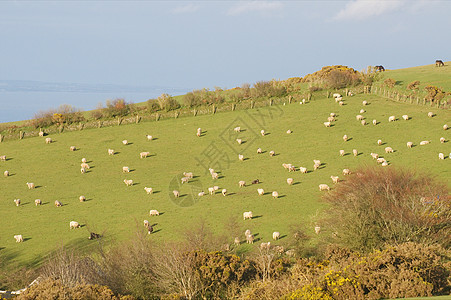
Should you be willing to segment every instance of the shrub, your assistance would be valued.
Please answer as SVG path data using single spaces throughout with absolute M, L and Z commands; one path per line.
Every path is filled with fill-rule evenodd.
M 115 117 L 122 117 L 128 115 L 130 112 L 130 104 L 126 103 L 124 99 L 117 99 L 113 100 L 107 100 L 106 102 L 106 106 L 103 110 L 103 116 L 108 118 Z
M 186 106 L 190 108 L 195 107 L 201 105 L 201 101 L 199 97 L 192 92 L 189 92 L 183 96 L 183 101 L 185 105 Z
M 311 93 L 323 90 L 321 87 L 317 86 L 312 86 L 310 87 L 309 88 L 309 92 Z
M 83 115 L 81 111 L 67 104 L 63 104 L 56 109 L 52 109 L 45 111 L 41 111 L 35 114 L 33 119 L 29 121 L 29 125 L 35 128 L 48 127 L 54 125 L 70 124 L 83 121 L 84 119 Z
M 396 84 L 396 81 L 395 80 L 391 78 L 388 78 L 384 80 L 384 84 L 389 88 L 393 88 Z
M 446 246 L 450 245 L 451 210 L 449 209 L 451 202 L 446 185 L 437 181 L 428 174 L 392 168 L 369 168 L 357 170 L 345 181 L 338 184 L 335 189 L 324 195 L 323 199 L 331 205 L 331 209 L 325 212 L 324 224 L 334 235 L 337 242 L 356 250 L 369 251 L 375 248 L 381 248 L 385 243 L 397 244 L 409 241 L 432 243 L 439 243 Z
M 169 111 L 177 109 L 181 106 L 180 105 L 173 97 L 168 94 L 166 94 L 164 93 L 157 98 L 157 101 L 160 107 L 160 109 L 167 111 Z
M 151 99 L 147 100 L 147 110 L 149 113 L 153 113 L 158 111 L 159 109 L 160 111 L 160 106 L 156 99 Z
M 410 82 L 407 86 L 407 89 L 414 91 L 418 90 L 419 89 L 420 81 L 417 80 L 415 81 Z
M 425 87 L 425 91 L 426 90 L 428 94 L 427 93 L 426 99 L 429 101 L 434 102 L 442 100 L 445 96 L 446 95 L 444 91 L 442 91 L 442 89 L 435 86 L 429 85 Z
M 305 76 L 302 80 L 302 82 L 307 82 L 319 84 L 324 84 L 328 88 L 334 89 L 338 89 L 359 84 L 361 80 L 359 73 L 353 69 L 346 66 L 338 65 L 333 66 L 327 66 L 322 68 L 321 70 L 309 75 Z

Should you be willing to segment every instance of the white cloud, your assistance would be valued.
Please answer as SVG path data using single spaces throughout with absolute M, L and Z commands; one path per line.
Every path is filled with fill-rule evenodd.
M 258 12 L 263 13 L 272 12 L 272 11 L 281 9 L 284 5 L 280 2 L 274 1 L 259 1 L 255 0 L 253 1 L 242 1 L 230 8 L 227 12 L 228 15 L 232 15 L 233 16 L 251 12 Z
M 361 20 L 366 19 L 372 17 L 379 16 L 383 14 L 395 11 L 401 8 L 406 2 L 405 0 L 382 1 L 380 0 L 356 0 L 346 4 L 345 8 L 344 8 L 337 13 L 334 18 L 336 20 Z
M 172 12 L 172 13 L 177 14 L 184 14 L 193 13 L 198 11 L 200 7 L 199 6 L 192 3 L 181 6 L 178 6 L 173 9 Z

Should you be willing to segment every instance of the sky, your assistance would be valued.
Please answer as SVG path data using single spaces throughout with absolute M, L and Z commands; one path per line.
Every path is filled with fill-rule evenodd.
M 29 80 L 51 82 L 177 87 L 189 90 L 214 87 L 231 88 L 246 83 L 252 84 L 261 80 L 284 79 L 314 72 L 324 66 L 342 64 L 361 70 L 370 65 L 382 65 L 390 70 L 434 63 L 436 59 L 450 60 L 451 42 L 449 38 L 451 1 L 416 0 L 382 1 L 377 0 L 327 1 L 10 1 L 0 1 L 0 80 Z M 0 94 L 0 101 L 7 101 Z

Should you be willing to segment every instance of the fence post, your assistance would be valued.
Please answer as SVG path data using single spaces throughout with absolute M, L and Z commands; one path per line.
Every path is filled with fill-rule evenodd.
M 197 115 L 197 111 L 196 107 L 193 111 L 193 115 L 196 116 Z
M 138 114 L 136 117 L 136 123 L 137 125 L 140 121 L 140 118 Z
M 160 114 L 158 113 L 156 113 L 156 118 L 155 116 L 157 122 L 158 120 L 159 122 L 160 116 Z
M 269 102 L 269 106 L 272 106 L 273 102 L 273 99 L 270 99 Z
M 179 114 L 179 113 L 180 112 L 176 111 L 174 116 L 176 120 L 178 118 Z
M 80 131 L 83 130 L 84 126 L 84 124 L 80 122 L 78 127 Z
M 231 108 L 232 111 L 235 111 L 236 107 L 236 104 L 234 103 L 232 103 Z
M 59 133 L 62 133 L 64 129 L 64 125 L 61 125 L 58 129 Z
M 216 107 L 213 103 L 212 110 L 212 114 L 215 114 L 216 112 Z
M 0 143 L 4 141 L 3 140 L 4 136 L 0 134 Z
M 308 93 L 307 98 L 308 101 L 310 101 L 312 97 L 312 94 L 310 93 Z
M 254 108 L 254 101 L 252 100 L 251 99 L 250 106 L 251 109 Z
M 25 132 L 21 131 L 19 133 L 19 139 L 23 139 L 24 135 L 24 133 Z
M 288 98 L 289 105 L 290 104 L 291 104 L 293 96 L 292 98 L 292 96 L 291 94 Z M 328 93 L 328 99 L 329 97 L 329 91 Z

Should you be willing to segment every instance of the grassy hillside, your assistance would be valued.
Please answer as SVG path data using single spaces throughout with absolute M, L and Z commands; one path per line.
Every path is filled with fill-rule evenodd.
M 346 106 L 339 107 L 332 99 L 318 98 L 305 105 L 294 104 L 218 114 L 65 133 L 49 136 L 56 142 L 46 145 L 43 138 L 37 137 L 0 144 L 0 155 L 6 155 L 9 160 L 0 163 L 0 171 L 8 170 L 13 176 L 0 178 L 0 205 L 1 217 L 0 254 L 8 260 L 32 264 L 41 262 L 43 256 L 62 244 L 84 247 L 90 245 L 87 229 L 104 234 L 107 240 L 121 240 L 129 237 L 137 228 L 142 229 L 142 221 L 146 219 L 158 224 L 150 238 L 163 241 L 182 238 L 185 230 L 202 219 L 217 233 L 227 234 L 232 242 L 234 237 L 230 223 L 237 222 L 242 232 L 249 227 L 263 241 L 269 241 L 273 231 L 280 231 L 282 236 L 289 235 L 274 244 L 289 242 L 290 225 L 301 225 L 313 232 L 315 217 L 325 205 L 320 202 L 319 184 L 326 183 L 332 187 L 331 175 L 341 175 L 341 169 L 375 164 L 368 153 L 375 152 L 386 158 L 392 166 L 405 166 L 428 171 L 449 182 L 451 159 L 438 160 L 438 152 L 451 153 L 450 142 L 440 144 L 439 137 L 451 139 L 449 132 L 442 129 L 444 123 L 451 125 L 451 115 L 449 111 L 388 101 L 372 95 L 359 95 L 345 99 Z M 370 103 L 363 114 L 369 122 L 376 118 L 380 124 L 362 126 L 355 118 L 361 108 L 363 99 Z M 197 197 L 197 193 L 214 185 L 227 189 L 229 196 L 223 197 L 219 192 L 213 196 Z M 305 166 L 310 170 L 309 174 L 290 173 L 282 167 L 282 163 L 293 163 L 296 167 Z M 191 171 L 197 176 L 190 184 L 179 185 L 180 173 Z M 337 113 L 337 120 L 330 129 L 323 125 L 331 111 Z M 80 174 L 81 157 L 86 157 L 91 168 L 87 174 Z M 244 180 L 248 183 L 257 178 L 263 183 L 240 188 L 237 181 Z M 258 218 L 243 222 L 242 212 L 251 210 Z M 220 175 L 219 180 L 212 180 L 205 167 L 213 167 Z M 84 225 L 82 229 L 69 230 L 69 223 L 72 219 Z M 321 169 L 313 172 L 313 159 L 320 159 L 323 163 Z M 16 234 L 22 234 L 26 242 L 17 244 L 12 237 Z M 149 209 L 158 209 L 162 214 L 157 217 L 149 217 Z M 182 198 L 173 200 L 172 189 L 180 190 Z M 145 159 L 138 158 L 141 151 L 149 151 L 152 155 Z M 384 155 L 385 146 L 392 146 L 396 153 Z M 28 190 L 25 182 L 34 182 L 38 187 L 34 190 Z M 123 179 L 133 179 L 135 184 L 130 187 L 125 186 Z M 153 195 L 147 195 L 143 187 L 152 187 L 155 191 Z M 400 120 L 388 124 L 389 115 L 396 115 Z M 421 140 L 432 140 L 429 146 L 417 146 Z M 288 186 L 286 180 L 289 176 L 295 179 L 296 185 Z M 199 126 L 205 131 L 200 139 L 195 134 Z M 271 197 L 271 191 L 278 191 L 281 196 L 278 200 Z M 40 198 L 45 204 L 37 208 L 33 201 Z M 122 166 L 129 166 L 132 172 L 128 174 L 122 173 Z M 23 204 L 17 208 L 12 201 L 19 197 Z M 256 187 L 265 189 L 266 195 L 258 196 Z M 407 141 L 413 141 L 416 147 L 409 149 L 405 146 Z M 115 149 L 116 155 L 108 157 L 107 148 Z M 53 205 L 55 200 L 62 201 L 63 207 L 57 208 Z M 438 115 L 433 118 L 427 118 L 427 111 L 432 111 Z M 407 113 L 412 119 L 404 122 L 400 117 Z M 244 131 L 238 134 L 232 130 L 239 125 Z M 234 139 L 239 137 L 246 141 L 239 146 Z M 337 154 L 342 148 L 349 154 L 341 157 Z M 85 195 L 88 201 L 79 203 L 79 195 Z M 341 139 L 345 133 L 351 138 L 347 143 Z M 263 128 L 269 134 L 263 137 L 258 134 Z M 239 152 L 247 158 L 242 162 L 238 161 Z M 153 135 L 155 140 L 147 141 L 145 134 Z M 358 149 L 358 157 L 353 157 L 351 149 Z M 256 154 L 257 147 L 263 148 L 264 154 Z M 126 138 L 131 144 L 125 146 L 120 142 Z M 385 142 L 381 147 L 376 144 L 379 138 Z M 74 152 L 68 150 L 73 145 L 80 149 Z M 270 150 L 276 151 L 277 156 L 269 157 Z M 288 128 L 294 132 L 287 134 Z

